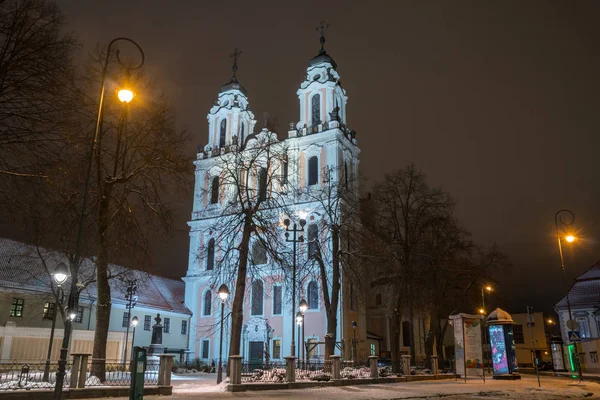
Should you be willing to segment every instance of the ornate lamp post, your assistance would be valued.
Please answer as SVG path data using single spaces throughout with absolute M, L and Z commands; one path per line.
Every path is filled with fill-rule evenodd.
M 304 317 L 306 312 L 309 308 L 309 306 L 305 299 L 301 299 L 300 303 L 299 304 L 299 308 L 303 318 L 302 331 L 302 361 L 304 364 L 306 357 L 306 351 L 305 332 L 305 328 Z
M 219 357 L 219 361 L 217 379 L 217 384 L 220 384 L 222 381 L 222 358 L 223 336 L 224 314 L 224 308 L 225 302 L 230 294 L 230 292 L 226 284 L 222 284 L 219 288 L 218 293 L 219 297 L 221 300 L 221 310 L 220 333 L 220 342 Z
M 303 325 L 303 315 L 299 310 L 296 314 L 296 321 L 298 332 L 298 338 L 300 338 L 300 330 Z M 298 346 L 297 355 L 298 359 L 300 359 L 300 350 L 301 346 Z
M 89 192 L 89 185 L 92 171 L 93 159 L 99 134 L 102 128 L 103 118 L 104 99 L 106 88 L 106 80 L 108 67 L 111 59 L 112 49 L 115 43 L 124 41 L 133 44 L 139 51 L 141 55 L 141 60 L 139 64 L 132 67 L 124 64 L 119 57 L 119 50 L 116 51 L 116 58 L 119 63 L 129 71 L 140 68 L 144 63 L 145 57 L 142 49 L 136 42 L 128 38 L 123 37 L 119 37 L 114 39 L 109 43 L 103 65 L 101 76 L 101 88 L 95 130 L 88 161 L 87 172 L 84 186 L 82 207 L 77 234 L 76 245 L 73 259 L 69 269 L 72 277 L 71 288 L 68 300 L 68 306 L 69 310 L 77 310 L 77 274 L 80 260 L 81 244 L 83 237 L 83 231 Z M 54 395 L 54 400 L 60 400 L 62 396 L 62 388 L 66 372 L 67 357 L 72 325 L 70 320 L 66 318 L 64 329 L 64 335 L 58 365 Z M 125 104 L 133 99 L 133 92 L 127 88 L 122 88 L 118 94 L 119 99 Z
M 569 317 L 567 324 L 568 329 L 575 331 L 578 326 L 577 321 L 573 320 L 569 294 L 569 287 L 567 279 L 564 261 L 562 245 L 563 240 L 570 244 L 576 240 L 570 229 L 575 220 L 575 214 L 571 211 L 566 209 L 562 209 L 556 212 L 555 217 L 556 236 L 557 240 L 563 278 L 566 294 L 566 299 Z M 575 341 L 575 360 L 577 364 L 579 381 L 583 381 L 582 370 L 577 347 L 577 343 Z M 566 233 L 561 233 L 559 227 L 559 223 L 563 225 L 566 229 Z M 563 219 L 563 215 L 567 215 L 567 220 Z
M 292 293 L 292 333 L 290 355 L 293 357 L 295 353 L 295 338 L 294 321 L 295 313 L 294 313 L 296 301 L 296 247 L 297 243 L 303 242 L 304 238 L 302 235 L 298 236 L 298 233 L 303 233 L 306 220 L 301 218 L 299 221 L 299 228 L 295 222 L 290 227 L 290 220 L 285 218 L 284 223 L 286 230 L 285 234 L 286 242 L 293 242 L 293 271 L 292 278 L 293 276 Z M 292 237 L 290 240 L 290 232 Z
M 56 317 L 60 307 L 61 307 L 64 300 L 64 292 L 61 285 L 68 279 L 69 273 L 67 266 L 61 262 L 57 266 L 52 275 L 53 280 L 55 281 L 57 288 L 55 295 L 55 304 L 53 312 L 51 329 L 47 357 L 44 370 L 43 379 L 44 383 L 49 381 L 50 360 L 51 358 L 56 322 Z

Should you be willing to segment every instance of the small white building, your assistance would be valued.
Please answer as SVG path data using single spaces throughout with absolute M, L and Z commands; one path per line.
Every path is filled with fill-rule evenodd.
M 43 248 L 38 249 L 34 246 L 3 238 L 0 242 L 0 361 L 39 362 L 46 359 L 54 313 L 58 310 L 51 285 L 55 285 L 49 273 L 54 271 L 59 262 L 67 262 L 67 258 L 59 252 Z M 123 360 L 126 337 L 128 354 L 132 348 L 133 332 L 130 320 L 136 315 L 139 321 L 133 345 L 145 347 L 150 345 L 151 331 L 155 316 L 160 313 L 163 326 L 163 342 L 166 352 L 183 354 L 187 351 L 191 313 L 184 303 L 184 293 L 185 287 L 183 282 L 128 269 L 117 265 L 110 265 L 111 272 L 119 277 L 110 280 L 112 305 L 107 346 L 107 360 Z M 96 289 L 92 281 L 81 291 L 76 318 L 73 324 L 73 333 L 70 352 L 92 353 L 93 340 L 96 321 Z M 63 322 L 59 312 L 57 316 L 51 359 L 58 360 L 63 335 Z M 126 296 L 127 280 L 137 281 L 137 302 L 129 317 Z M 95 269 L 93 260 L 85 259 L 82 264 L 78 281 L 85 284 L 94 278 Z M 128 324 L 130 328 L 127 335 Z

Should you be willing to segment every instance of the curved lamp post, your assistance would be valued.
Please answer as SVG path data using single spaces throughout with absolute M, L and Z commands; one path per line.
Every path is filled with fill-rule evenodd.
M 298 236 L 298 233 L 303 233 L 306 220 L 301 218 L 299 221 L 299 228 L 295 221 L 292 225 L 289 219 L 284 220 L 286 242 L 292 242 L 293 246 L 293 254 L 292 293 L 292 332 L 290 356 L 295 356 L 295 332 L 294 327 L 295 313 L 294 313 L 296 301 L 296 249 L 297 243 L 300 243 L 304 241 L 304 237 L 302 235 Z M 290 232 L 292 237 L 290 240 Z
M 302 331 L 302 360 L 303 364 L 304 364 L 306 357 L 306 350 L 305 333 L 305 329 L 304 316 L 306 312 L 309 308 L 309 306 L 306 300 L 302 298 L 299 304 L 299 309 L 302 314 L 303 318 Z
M 217 379 L 217 384 L 220 384 L 222 381 L 222 358 L 223 336 L 224 314 L 224 308 L 225 302 L 230 294 L 230 292 L 226 284 L 222 284 L 219 288 L 218 295 L 221 300 L 221 311 L 220 334 L 220 342 L 219 357 L 219 361 Z
M 106 87 L 106 81 L 107 73 L 113 46 L 118 42 L 127 42 L 134 45 L 139 51 L 141 56 L 141 60 L 137 65 L 131 66 L 126 65 L 120 58 L 120 53 L 118 49 L 115 53 L 117 62 L 129 71 L 141 68 L 145 60 L 145 56 L 141 47 L 134 40 L 124 37 L 119 37 L 114 39 L 109 43 L 103 65 L 101 76 L 101 88 L 95 130 L 88 160 L 87 172 L 84 187 L 82 206 L 77 235 L 75 251 L 70 268 L 71 274 L 73 278 L 71 282 L 71 288 L 68 300 L 68 309 L 72 312 L 77 310 L 77 274 L 79 266 L 84 224 L 89 193 L 89 186 L 93 163 L 93 156 L 96 149 L 99 133 L 102 127 L 104 102 Z M 54 395 L 54 400 L 60 400 L 62 396 L 62 389 L 66 372 L 67 357 L 72 325 L 71 321 L 68 317 L 65 321 L 63 340 L 58 365 Z M 117 95 L 123 103 L 127 103 L 133 99 L 133 92 L 128 88 L 122 88 Z
M 577 327 L 577 322 L 573 320 L 569 294 L 569 287 L 567 279 L 564 261 L 562 245 L 563 240 L 569 243 L 575 242 L 576 238 L 570 230 L 575 220 L 575 216 L 573 212 L 567 209 L 562 209 L 556 212 L 555 217 L 556 236 L 557 240 L 561 265 L 563 276 L 564 285 L 566 293 L 566 297 L 569 319 L 567 323 L 567 328 L 575 331 Z M 578 374 L 579 381 L 583 381 L 582 370 L 578 352 L 578 346 L 575 342 L 575 359 L 577 364 Z M 559 224 L 563 225 L 567 233 L 560 233 Z

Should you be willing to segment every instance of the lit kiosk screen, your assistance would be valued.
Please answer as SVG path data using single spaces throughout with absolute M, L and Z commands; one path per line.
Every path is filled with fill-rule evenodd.
M 506 346 L 503 329 L 503 325 L 493 325 L 489 327 L 490 341 L 493 362 L 494 374 L 497 375 L 505 374 L 509 374 L 509 371 Z

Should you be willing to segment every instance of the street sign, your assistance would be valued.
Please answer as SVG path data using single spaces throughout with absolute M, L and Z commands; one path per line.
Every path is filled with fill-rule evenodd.
M 578 328 L 578 324 L 576 320 L 573 320 L 571 319 L 566 322 L 567 327 L 572 330 L 576 330 Z
M 580 342 L 581 340 L 579 331 L 568 331 L 568 337 L 570 342 Z

